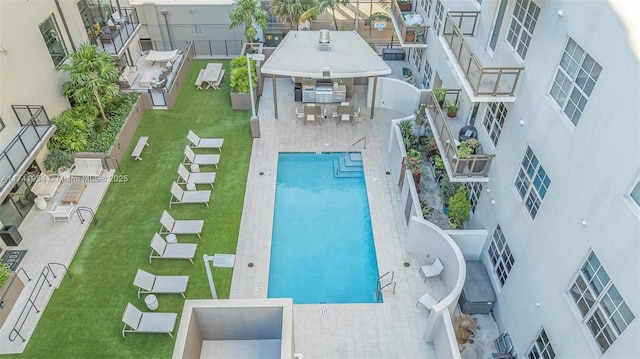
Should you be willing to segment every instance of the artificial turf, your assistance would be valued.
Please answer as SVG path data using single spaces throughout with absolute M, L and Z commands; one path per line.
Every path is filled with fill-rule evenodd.
M 195 60 L 173 110 L 147 110 L 120 165 L 121 171 L 115 175 L 127 175 L 128 181 L 110 185 L 96 214 L 99 224 L 88 230 L 70 266 L 71 280 L 65 279 L 53 295 L 43 314 L 39 322 L 21 358 L 171 358 L 175 340 L 164 334 L 129 333 L 124 339 L 121 334 L 123 310 L 129 301 L 145 312 L 144 295 L 139 299 L 132 281 L 138 268 L 159 275 L 190 275 L 186 299 L 211 298 L 202 258 L 202 254 L 235 253 L 237 244 L 252 143 L 248 111 L 231 110 L 228 81 L 224 81 L 220 90 L 196 90 L 193 85 L 200 69 L 206 66 L 207 61 Z M 215 170 L 217 174 L 208 209 L 204 204 L 173 205 L 172 209 L 168 208 L 170 184 L 177 178 L 177 166 L 182 161 L 187 132 L 192 128 L 200 137 L 223 137 L 224 141 L 219 167 L 201 166 L 201 171 Z M 199 243 L 193 265 L 187 260 L 155 259 L 149 264 L 150 244 L 153 234 L 160 229 L 159 217 L 166 208 L 176 219 L 205 219 L 202 240 L 193 235 L 178 237 L 179 242 Z M 214 267 L 213 274 L 219 298 L 228 298 L 233 269 Z M 159 312 L 181 312 L 184 300 L 179 294 L 158 295 Z M 149 146 L 143 150 L 142 161 L 135 161 L 129 155 L 140 136 L 149 136 Z M 215 153 L 215 150 L 196 150 L 197 153 Z M 210 189 L 209 185 L 199 185 L 198 189 Z M 229 74 L 227 60 L 224 66 Z

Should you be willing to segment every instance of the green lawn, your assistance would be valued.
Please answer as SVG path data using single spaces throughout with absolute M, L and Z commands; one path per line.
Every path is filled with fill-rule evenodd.
M 128 176 L 128 182 L 111 184 L 97 212 L 98 227 L 92 225 L 79 248 L 70 268 L 73 280 L 65 279 L 50 301 L 24 353 L 20 358 L 170 358 L 173 350 L 174 340 L 163 334 L 144 334 L 132 333 L 123 338 L 121 317 L 127 302 L 131 302 L 141 309 L 146 310 L 143 298 L 138 299 L 132 282 L 138 268 L 160 275 L 190 275 L 190 280 L 186 295 L 190 299 L 211 297 L 202 260 L 202 254 L 235 253 L 236 249 L 252 143 L 249 120 L 250 111 L 235 111 L 231 109 L 228 79 L 224 81 L 220 91 L 196 90 L 193 84 L 200 69 L 206 67 L 206 61 L 194 61 L 174 110 L 146 111 L 122 163 L 120 174 Z M 194 236 L 179 236 L 179 242 L 199 243 L 194 265 L 185 260 L 155 259 L 151 265 L 148 261 L 152 234 L 160 229 L 159 219 L 163 210 L 168 208 L 170 183 L 177 178 L 177 166 L 182 161 L 187 132 L 190 128 L 202 137 L 223 137 L 225 141 L 209 208 L 202 204 L 175 205 L 169 212 L 177 219 L 205 219 L 202 240 Z M 232 269 L 215 268 L 213 273 L 219 298 L 229 298 Z M 169 295 L 158 295 L 160 312 L 181 312 L 184 300 L 179 294 Z M 149 136 L 149 146 L 144 149 L 141 161 L 135 161 L 129 156 L 140 135 Z M 216 169 L 202 166 L 203 171 Z M 211 189 L 207 184 L 198 189 Z M 228 72 L 228 62 L 224 62 Z

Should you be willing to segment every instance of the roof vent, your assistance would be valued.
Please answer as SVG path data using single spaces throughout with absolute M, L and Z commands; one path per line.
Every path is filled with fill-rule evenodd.
M 330 34 L 329 30 L 325 29 L 323 29 L 319 31 L 319 42 L 318 49 L 321 51 L 329 51 L 330 49 L 330 44 L 329 46 L 330 40 Z

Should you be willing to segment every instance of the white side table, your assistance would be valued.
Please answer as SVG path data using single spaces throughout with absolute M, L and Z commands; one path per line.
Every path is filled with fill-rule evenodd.
M 154 311 L 157 309 L 158 309 L 158 303 L 157 298 L 154 294 L 150 294 L 145 297 L 145 301 L 144 299 L 146 305 L 149 310 Z
M 175 234 L 171 233 L 166 236 L 166 242 L 169 244 L 173 244 L 177 243 L 177 238 Z
M 39 196 L 34 199 L 35 206 L 36 205 L 39 210 L 43 210 L 47 208 L 47 205 L 46 201 L 44 197 Z
M 186 188 L 188 191 L 192 191 L 196 190 L 196 185 L 194 184 L 196 183 L 190 182 L 186 184 Z
M 199 164 L 194 164 L 196 163 L 192 164 L 191 163 L 190 170 L 191 168 L 191 172 L 197 173 L 201 171 L 200 170 Z

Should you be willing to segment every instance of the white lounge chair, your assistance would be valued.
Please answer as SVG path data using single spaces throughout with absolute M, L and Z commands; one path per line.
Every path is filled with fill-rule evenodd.
M 297 120 L 298 119 L 304 119 L 305 117 L 304 112 L 298 108 L 296 106 L 295 111 Z
M 164 313 L 142 312 L 132 304 L 128 303 L 123 316 L 122 320 L 125 324 L 122 331 L 122 336 L 125 337 L 125 332 L 154 333 L 165 333 L 172 337 L 172 333 L 177 319 L 177 313 Z M 127 329 L 128 326 L 131 329 Z
M 225 139 L 219 138 L 201 138 L 197 135 L 191 130 L 190 130 L 187 136 L 188 139 L 191 143 L 191 147 L 195 148 L 204 149 L 217 149 L 221 152 L 224 140 Z
M 209 184 L 212 188 L 215 181 L 216 176 L 216 172 L 199 172 L 195 173 L 189 172 L 187 168 L 183 164 L 179 164 L 178 169 L 178 176 L 177 183 L 183 184 L 184 183 L 205 184 Z
M 427 292 L 424 295 L 419 298 L 417 304 L 416 302 L 416 306 L 419 304 L 423 305 L 423 306 L 429 310 L 431 310 L 435 304 L 436 304 L 440 301 L 435 299 Z
M 153 258 L 178 259 L 188 259 L 193 265 L 193 258 L 197 249 L 197 244 L 185 243 L 175 243 L 169 244 L 157 233 L 155 233 L 152 240 L 151 245 L 152 249 L 149 258 L 149 262 L 151 263 Z
M 63 220 L 69 223 L 71 217 L 75 212 L 75 204 L 63 205 L 54 204 L 52 208 L 49 212 L 53 218 L 53 222 L 57 222 Z
M 180 293 L 184 299 L 189 279 L 189 276 L 157 276 L 140 269 L 138 269 L 133 283 L 138 289 L 138 298 L 140 298 L 140 294 L 167 294 Z
M 211 194 L 211 190 L 201 190 L 185 191 L 174 181 L 171 187 L 171 193 L 172 195 L 169 204 L 170 209 L 173 204 L 195 204 L 204 203 L 208 207 Z
M 425 276 L 424 282 L 425 281 L 426 283 L 426 279 L 430 277 L 434 277 L 439 276 L 442 271 L 444 268 L 441 262 L 437 256 L 435 260 L 432 264 L 428 265 L 421 266 L 420 272 Z
M 177 234 L 196 234 L 200 239 L 204 223 L 204 220 L 176 220 L 165 210 L 162 215 L 160 221 L 162 226 L 160 232 L 162 234 L 166 234 L 170 233 Z
M 217 169 L 220 158 L 220 154 L 200 154 L 196 155 L 190 147 L 186 145 L 184 150 L 185 158 L 182 163 L 188 164 L 209 165 L 214 165 Z

